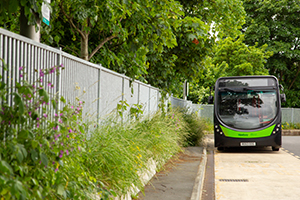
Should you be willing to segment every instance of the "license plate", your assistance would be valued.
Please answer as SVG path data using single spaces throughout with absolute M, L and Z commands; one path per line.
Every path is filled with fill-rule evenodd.
M 241 141 L 240 146 L 256 146 L 256 142 L 242 142 Z

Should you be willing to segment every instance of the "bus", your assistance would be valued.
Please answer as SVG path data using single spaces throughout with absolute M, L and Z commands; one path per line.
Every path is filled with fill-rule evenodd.
M 281 102 L 287 101 L 286 100 L 285 94 L 280 94 L 280 90 L 284 89 L 278 82 L 277 78 L 274 76 L 238 76 L 236 77 L 222 77 L 217 80 L 215 84 L 214 109 L 214 132 L 215 146 L 219 150 L 223 150 L 228 147 L 260 147 L 271 146 L 273 151 L 278 151 L 280 148 L 282 143 L 281 128 Z

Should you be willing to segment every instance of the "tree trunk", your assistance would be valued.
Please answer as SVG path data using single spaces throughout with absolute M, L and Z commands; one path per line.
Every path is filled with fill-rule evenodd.
M 38 24 L 37 22 L 38 29 L 37 31 L 36 31 L 35 27 L 36 29 L 35 25 L 30 25 L 28 24 L 28 20 L 24 13 L 24 8 L 21 8 L 20 23 L 20 35 L 22 35 L 31 39 L 37 42 L 40 42 L 40 28 L 41 22 L 38 18 L 37 20 Z
M 89 54 L 88 53 L 88 33 L 87 35 L 86 32 L 84 37 L 81 37 L 81 58 L 88 61 Z

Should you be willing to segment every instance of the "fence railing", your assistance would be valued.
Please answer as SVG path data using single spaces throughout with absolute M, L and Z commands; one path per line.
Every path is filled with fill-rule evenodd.
M 0 74 L 3 76 L 3 80 L 10 86 L 15 86 L 15 81 L 19 81 L 26 78 L 29 83 L 33 85 L 34 80 L 38 79 L 40 70 L 63 64 L 62 65 L 66 68 L 57 75 L 53 75 L 47 76 L 42 82 L 47 92 L 54 94 L 58 94 L 62 96 L 68 101 L 73 102 L 78 96 L 81 101 L 85 101 L 85 106 L 83 110 L 83 114 L 87 114 L 91 116 L 103 117 L 114 110 L 119 102 L 126 100 L 129 105 L 138 104 L 143 105 L 144 113 L 147 114 L 157 111 L 161 95 L 159 89 L 153 87 L 138 81 L 134 81 L 130 86 L 130 78 L 126 76 L 107 69 L 100 65 L 94 64 L 76 57 L 57 49 L 31 40 L 27 38 L 0 28 L 0 57 L 7 65 L 9 71 L 0 70 Z M 20 77 L 19 67 L 23 66 L 27 75 L 26 77 Z M 7 99 L 10 105 L 13 101 L 12 96 Z M 52 83 L 54 87 L 48 86 L 48 83 Z M 11 93 L 14 87 L 10 87 Z M 61 108 L 60 103 L 57 108 Z M 55 115 L 53 110 L 52 115 Z M 0 66 L 4 64 L 0 63 Z

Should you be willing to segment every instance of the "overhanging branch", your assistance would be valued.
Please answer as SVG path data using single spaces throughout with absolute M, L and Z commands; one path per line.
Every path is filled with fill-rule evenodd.
M 116 35 L 112 35 L 112 36 L 106 38 L 94 49 L 90 55 L 89 54 L 88 60 L 90 60 L 98 50 L 102 47 L 103 47 L 104 44 L 110 40 L 113 40 L 111 39 L 118 37 Z

